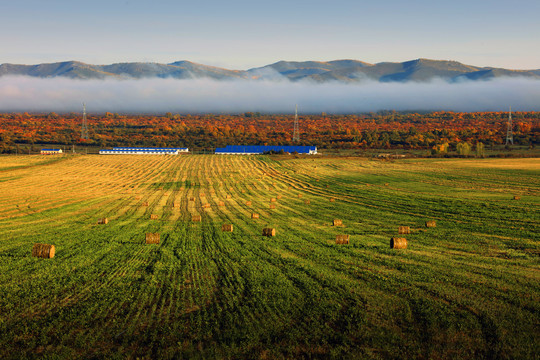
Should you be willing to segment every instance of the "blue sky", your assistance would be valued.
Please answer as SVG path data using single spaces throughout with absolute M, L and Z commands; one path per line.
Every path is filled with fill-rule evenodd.
M 420 58 L 455 60 L 472 65 L 501 67 L 517 69 L 540 69 L 540 0 L 493 1 L 477 0 L 430 1 L 420 0 L 355 1 L 335 0 L 286 1 L 202 0 L 198 1 L 146 0 L 0 0 L 0 63 L 34 63 L 74 60 L 98 64 L 132 61 L 143 61 L 168 63 L 180 60 L 189 60 L 211 65 L 240 69 L 261 66 L 280 60 L 309 60 L 356 59 L 369 62 L 402 61 Z

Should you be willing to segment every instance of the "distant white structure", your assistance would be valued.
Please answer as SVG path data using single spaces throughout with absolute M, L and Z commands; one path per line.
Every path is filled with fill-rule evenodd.
M 180 153 L 185 153 L 189 152 L 189 148 L 150 148 L 128 147 L 116 147 L 112 149 L 103 149 L 99 151 L 99 155 L 132 155 L 130 154 L 139 155 L 177 155 Z
M 63 153 L 62 149 L 41 149 L 41 154 L 44 155 L 60 154 Z

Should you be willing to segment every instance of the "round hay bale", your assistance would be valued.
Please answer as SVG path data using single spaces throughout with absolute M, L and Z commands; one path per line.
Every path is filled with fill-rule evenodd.
M 146 233 L 146 244 L 159 244 L 160 242 L 160 234 L 158 233 Z
M 180 203 L 178 202 L 173 202 L 172 207 L 175 208 L 179 208 L 180 207 Z
M 201 206 L 204 208 L 209 208 L 212 206 L 208 203 L 206 203 Z
M 222 227 L 222 231 L 225 232 L 233 232 L 233 225 L 231 224 L 223 224 Z
M 47 244 L 35 243 L 33 246 L 32 251 L 32 255 L 33 257 L 46 258 L 53 258 L 55 255 L 55 247 L 56 246 Z
M 310 204 L 310 200 L 305 200 L 304 203 L 306 204 Z
M 275 236 L 276 232 L 275 228 L 263 228 L 262 235 L 264 236 L 271 237 Z
M 143 206 L 148 207 L 149 206 L 149 202 L 145 201 L 147 202 L 143 202 L 142 205 Z
M 190 197 L 189 200 L 189 201 L 193 201 L 191 202 L 195 201 L 195 198 L 194 197 Z
M 410 227 L 408 226 L 399 226 L 398 231 L 399 234 L 410 234 Z
M 276 197 L 277 199 L 281 199 L 282 197 L 282 195 L 277 195 Z
M 519 200 L 522 198 L 519 196 L 514 196 L 513 199 L 515 200 Z
M 192 221 L 195 222 L 201 222 L 201 215 L 193 215 L 192 217 Z
M 426 223 L 426 227 L 430 228 L 431 227 L 436 227 L 436 221 L 432 220 L 431 221 L 427 221 Z
M 350 235 L 336 235 L 336 244 L 349 244 Z
M 230 199 L 233 197 L 231 195 L 227 194 L 226 197 L 226 199 Z
M 335 198 L 330 198 L 329 201 L 331 202 L 335 202 Z
M 270 204 L 269 207 L 271 209 L 276 209 L 276 205 L 274 204 Z
M 108 218 L 101 218 L 98 220 L 98 224 L 108 224 Z
M 218 204 L 218 206 L 222 206 L 220 207 L 225 206 L 225 203 L 222 201 L 220 201 Z
M 259 219 L 259 214 L 257 213 L 252 213 L 251 215 L 251 219 Z
M 252 201 L 246 201 L 245 205 L 247 206 L 251 206 L 252 205 Z
M 150 217 L 151 220 L 158 220 L 159 218 L 160 217 L 156 214 L 151 214 Z
M 407 242 L 406 238 L 402 238 L 392 237 L 390 240 L 390 248 L 395 249 L 406 249 L 407 247 Z
M 277 201 L 276 198 L 272 198 L 271 197 L 270 202 L 276 202 Z
M 333 226 L 342 226 L 342 220 L 338 219 L 334 219 L 333 222 Z
M 299 194 L 297 195 L 299 199 L 300 198 L 302 197 L 302 194 Z

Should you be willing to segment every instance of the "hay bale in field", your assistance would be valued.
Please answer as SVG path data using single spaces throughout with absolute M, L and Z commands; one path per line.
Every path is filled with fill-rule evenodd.
M 333 226 L 342 226 L 343 224 L 342 225 L 342 220 L 338 219 L 334 219 L 333 222 Z
M 276 205 L 274 204 L 270 204 L 269 207 L 271 209 L 276 209 Z
M 327 188 L 329 188 L 329 185 L 327 184 L 324 186 Z
M 108 224 L 108 218 L 101 218 L 98 220 L 98 224 Z
M 270 202 L 276 202 L 277 201 L 276 198 L 272 198 L 271 197 Z
M 151 214 L 150 217 L 151 220 L 158 220 L 159 218 L 160 217 L 156 214 Z
M 160 242 L 160 234 L 158 233 L 146 233 L 146 244 L 159 244 Z
M 302 197 L 302 194 L 299 194 L 297 195 L 299 199 L 300 198 Z
M 246 191 L 245 190 L 241 190 L 241 193 L 245 193 Z
M 246 203 L 244 203 L 248 206 L 251 206 L 252 205 L 252 201 L 246 201 Z
M 225 203 L 222 201 L 221 200 L 218 204 L 218 206 L 225 206 Z
M 179 208 L 180 207 L 180 203 L 178 202 L 173 202 L 172 207 L 175 208 Z
M 140 200 L 143 198 L 140 196 L 136 196 L 135 198 L 136 200 Z
M 281 199 L 282 197 L 282 195 L 277 195 L 276 197 L 277 199 Z
M 33 246 L 32 251 L 32 255 L 33 257 L 46 258 L 53 258 L 55 255 L 55 247 L 56 246 L 47 244 L 35 243 Z
M 209 208 L 212 206 L 208 203 L 206 203 L 201 206 L 204 208 Z
M 192 221 L 195 222 L 201 222 L 201 215 L 193 215 L 192 217 Z
M 519 200 L 522 198 L 519 196 L 514 196 L 513 199 L 515 200 Z
M 402 238 L 392 237 L 390 241 L 390 248 L 395 249 L 406 249 L 407 247 L 407 242 L 406 238 Z
M 276 232 L 275 228 L 263 228 L 262 235 L 264 236 L 271 237 L 275 236 Z
M 399 234 L 410 234 L 410 227 L 408 226 L 399 226 L 398 231 Z
M 149 206 L 149 202 L 145 201 L 147 202 L 143 202 L 142 205 L 143 206 L 147 206 L 145 207 Z
M 195 201 L 195 198 L 194 197 L 190 197 L 189 200 L 190 201 Z
M 231 224 L 223 224 L 222 227 L 222 231 L 225 232 L 233 232 L 233 225 Z
M 349 244 L 350 235 L 336 235 L 336 244 Z
M 230 199 L 233 197 L 231 195 L 227 194 L 226 197 L 226 199 Z
M 389 183 L 385 183 L 384 186 L 389 186 Z
M 430 220 L 432 221 L 427 221 L 426 223 L 426 227 L 436 227 L 436 221 Z
M 200 193 L 199 196 L 201 197 L 205 197 L 206 196 L 205 193 Z
M 310 200 L 305 200 L 304 203 L 306 204 L 310 204 Z
M 335 202 L 335 198 L 330 198 L 329 201 L 331 202 Z
M 251 219 L 259 219 L 259 214 L 257 213 L 252 213 L 251 215 Z

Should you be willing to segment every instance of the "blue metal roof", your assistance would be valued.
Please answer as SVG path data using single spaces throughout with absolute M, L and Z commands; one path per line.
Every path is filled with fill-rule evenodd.
M 41 151 L 59 151 L 62 149 L 41 149 Z
M 316 151 L 316 146 L 260 146 L 256 145 L 254 146 L 232 145 L 228 145 L 224 148 L 216 148 L 216 153 L 246 153 L 261 154 L 265 152 L 272 151 L 278 152 L 282 150 L 285 152 L 291 153 L 295 152 L 300 153 L 304 153 L 309 154 L 311 150 L 311 152 Z

